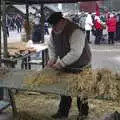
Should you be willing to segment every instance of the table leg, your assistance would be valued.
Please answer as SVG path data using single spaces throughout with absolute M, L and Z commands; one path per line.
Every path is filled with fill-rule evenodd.
M 27 69 L 27 58 L 23 58 L 22 61 L 21 65 L 21 69 Z
M 0 100 L 2 100 L 4 95 L 4 89 L 2 88 L 0 88 Z
M 42 52 L 42 68 L 46 67 L 45 66 L 45 60 L 44 53 L 44 49 Z
M 10 98 L 10 103 L 12 107 L 13 115 L 14 120 L 15 119 L 17 115 L 17 110 L 15 102 L 14 95 L 11 89 L 8 89 L 8 93 Z
M 45 65 L 47 65 L 48 59 L 48 49 L 45 49 L 45 59 L 44 57 L 45 61 Z
M 31 59 L 31 56 L 28 56 L 28 62 L 27 60 L 28 64 L 28 69 L 31 69 L 31 64 L 29 63 Z M 29 54 L 32 52 L 28 51 L 28 55 Z

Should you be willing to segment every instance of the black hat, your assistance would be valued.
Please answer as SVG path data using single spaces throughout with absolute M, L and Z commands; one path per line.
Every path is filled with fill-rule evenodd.
M 63 18 L 63 16 L 61 12 L 55 12 L 51 14 L 47 20 L 47 22 L 51 24 L 52 25 L 58 24 L 57 23 L 61 20 L 59 19 Z

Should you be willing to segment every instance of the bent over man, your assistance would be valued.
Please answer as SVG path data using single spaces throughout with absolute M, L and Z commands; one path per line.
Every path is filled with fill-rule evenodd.
M 85 40 L 85 35 L 83 31 L 79 28 L 79 26 L 63 17 L 61 12 L 55 12 L 47 20 L 53 27 L 51 34 L 51 38 L 49 42 L 49 57 L 48 66 L 58 70 L 63 70 L 64 72 L 68 72 L 77 73 L 82 71 L 80 70 L 90 64 L 91 60 L 91 52 L 87 40 Z M 72 100 L 71 96 L 63 96 L 65 95 L 61 96 L 61 102 L 60 100 L 59 108 L 56 114 L 52 115 L 53 118 L 61 118 L 68 117 L 69 111 L 71 106 Z M 83 116 L 87 116 L 88 114 L 88 108 L 89 110 L 87 99 L 84 99 L 84 104 L 82 101 L 79 96 L 78 98 L 77 96 L 77 104 L 79 112 L 79 114 Z

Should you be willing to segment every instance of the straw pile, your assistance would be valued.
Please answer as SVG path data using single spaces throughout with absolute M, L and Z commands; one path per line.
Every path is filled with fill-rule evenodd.
M 55 113 L 58 108 L 59 100 L 57 96 L 49 95 L 40 95 L 42 94 L 36 95 L 28 95 L 26 92 L 25 94 L 21 93 L 23 94 L 18 94 L 15 96 L 16 100 L 16 104 L 18 112 L 18 119 L 16 120 L 54 120 L 51 117 L 51 115 Z M 84 120 L 102 120 L 104 119 L 99 119 L 106 113 L 113 113 L 115 111 L 119 111 L 120 113 L 120 104 L 114 101 L 102 100 L 89 99 L 89 106 L 90 108 L 88 118 Z M 69 118 L 66 120 L 77 120 L 78 110 L 76 104 L 76 98 L 77 97 L 73 98 L 72 105 L 69 115 Z M 10 110 L 11 112 L 11 109 Z
M 69 94 L 73 96 L 80 96 L 78 95 L 85 97 L 92 97 L 101 96 L 106 98 L 110 98 L 119 100 L 120 98 L 120 75 L 118 74 L 113 74 L 111 70 L 107 69 L 95 70 L 97 71 L 90 69 L 86 69 L 81 72 L 76 74 L 74 73 L 67 73 L 53 70 L 53 69 L 48 68 L 39 72 L 33 73 L 32 74 L 25 77 L 25 84 L 30 85 L 28 86 L 33 87 L 37 86 L 38 87 L 44 84 L 44 85 L 48 85 L 58 83 L 65 83 L 66 85 L 66 90 L 68 93 Z
M 74 79 L 70 81 L 69 82 L 69 90 L 72 94 L 73 96 L 76 92 L 76 95 L 82 95 L 83 97 L 90 96 L 92 97 L 99 96 L 106 98 L 111 98 L 117 100 L 119 100 L 120 96 L 120 76 L 118 74 L 114 74 L 108 69 L 104 69 L 93 71 L 95 70 L 88 69 L 86 70 L 85 70 L 78 75 L 73 77 L 75 78 Z

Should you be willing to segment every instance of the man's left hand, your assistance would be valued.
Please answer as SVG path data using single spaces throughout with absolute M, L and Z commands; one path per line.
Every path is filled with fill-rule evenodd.
M 62 69 L 63 67 L 60 62 L 56 62 L 52 67 L 55 69 Z

